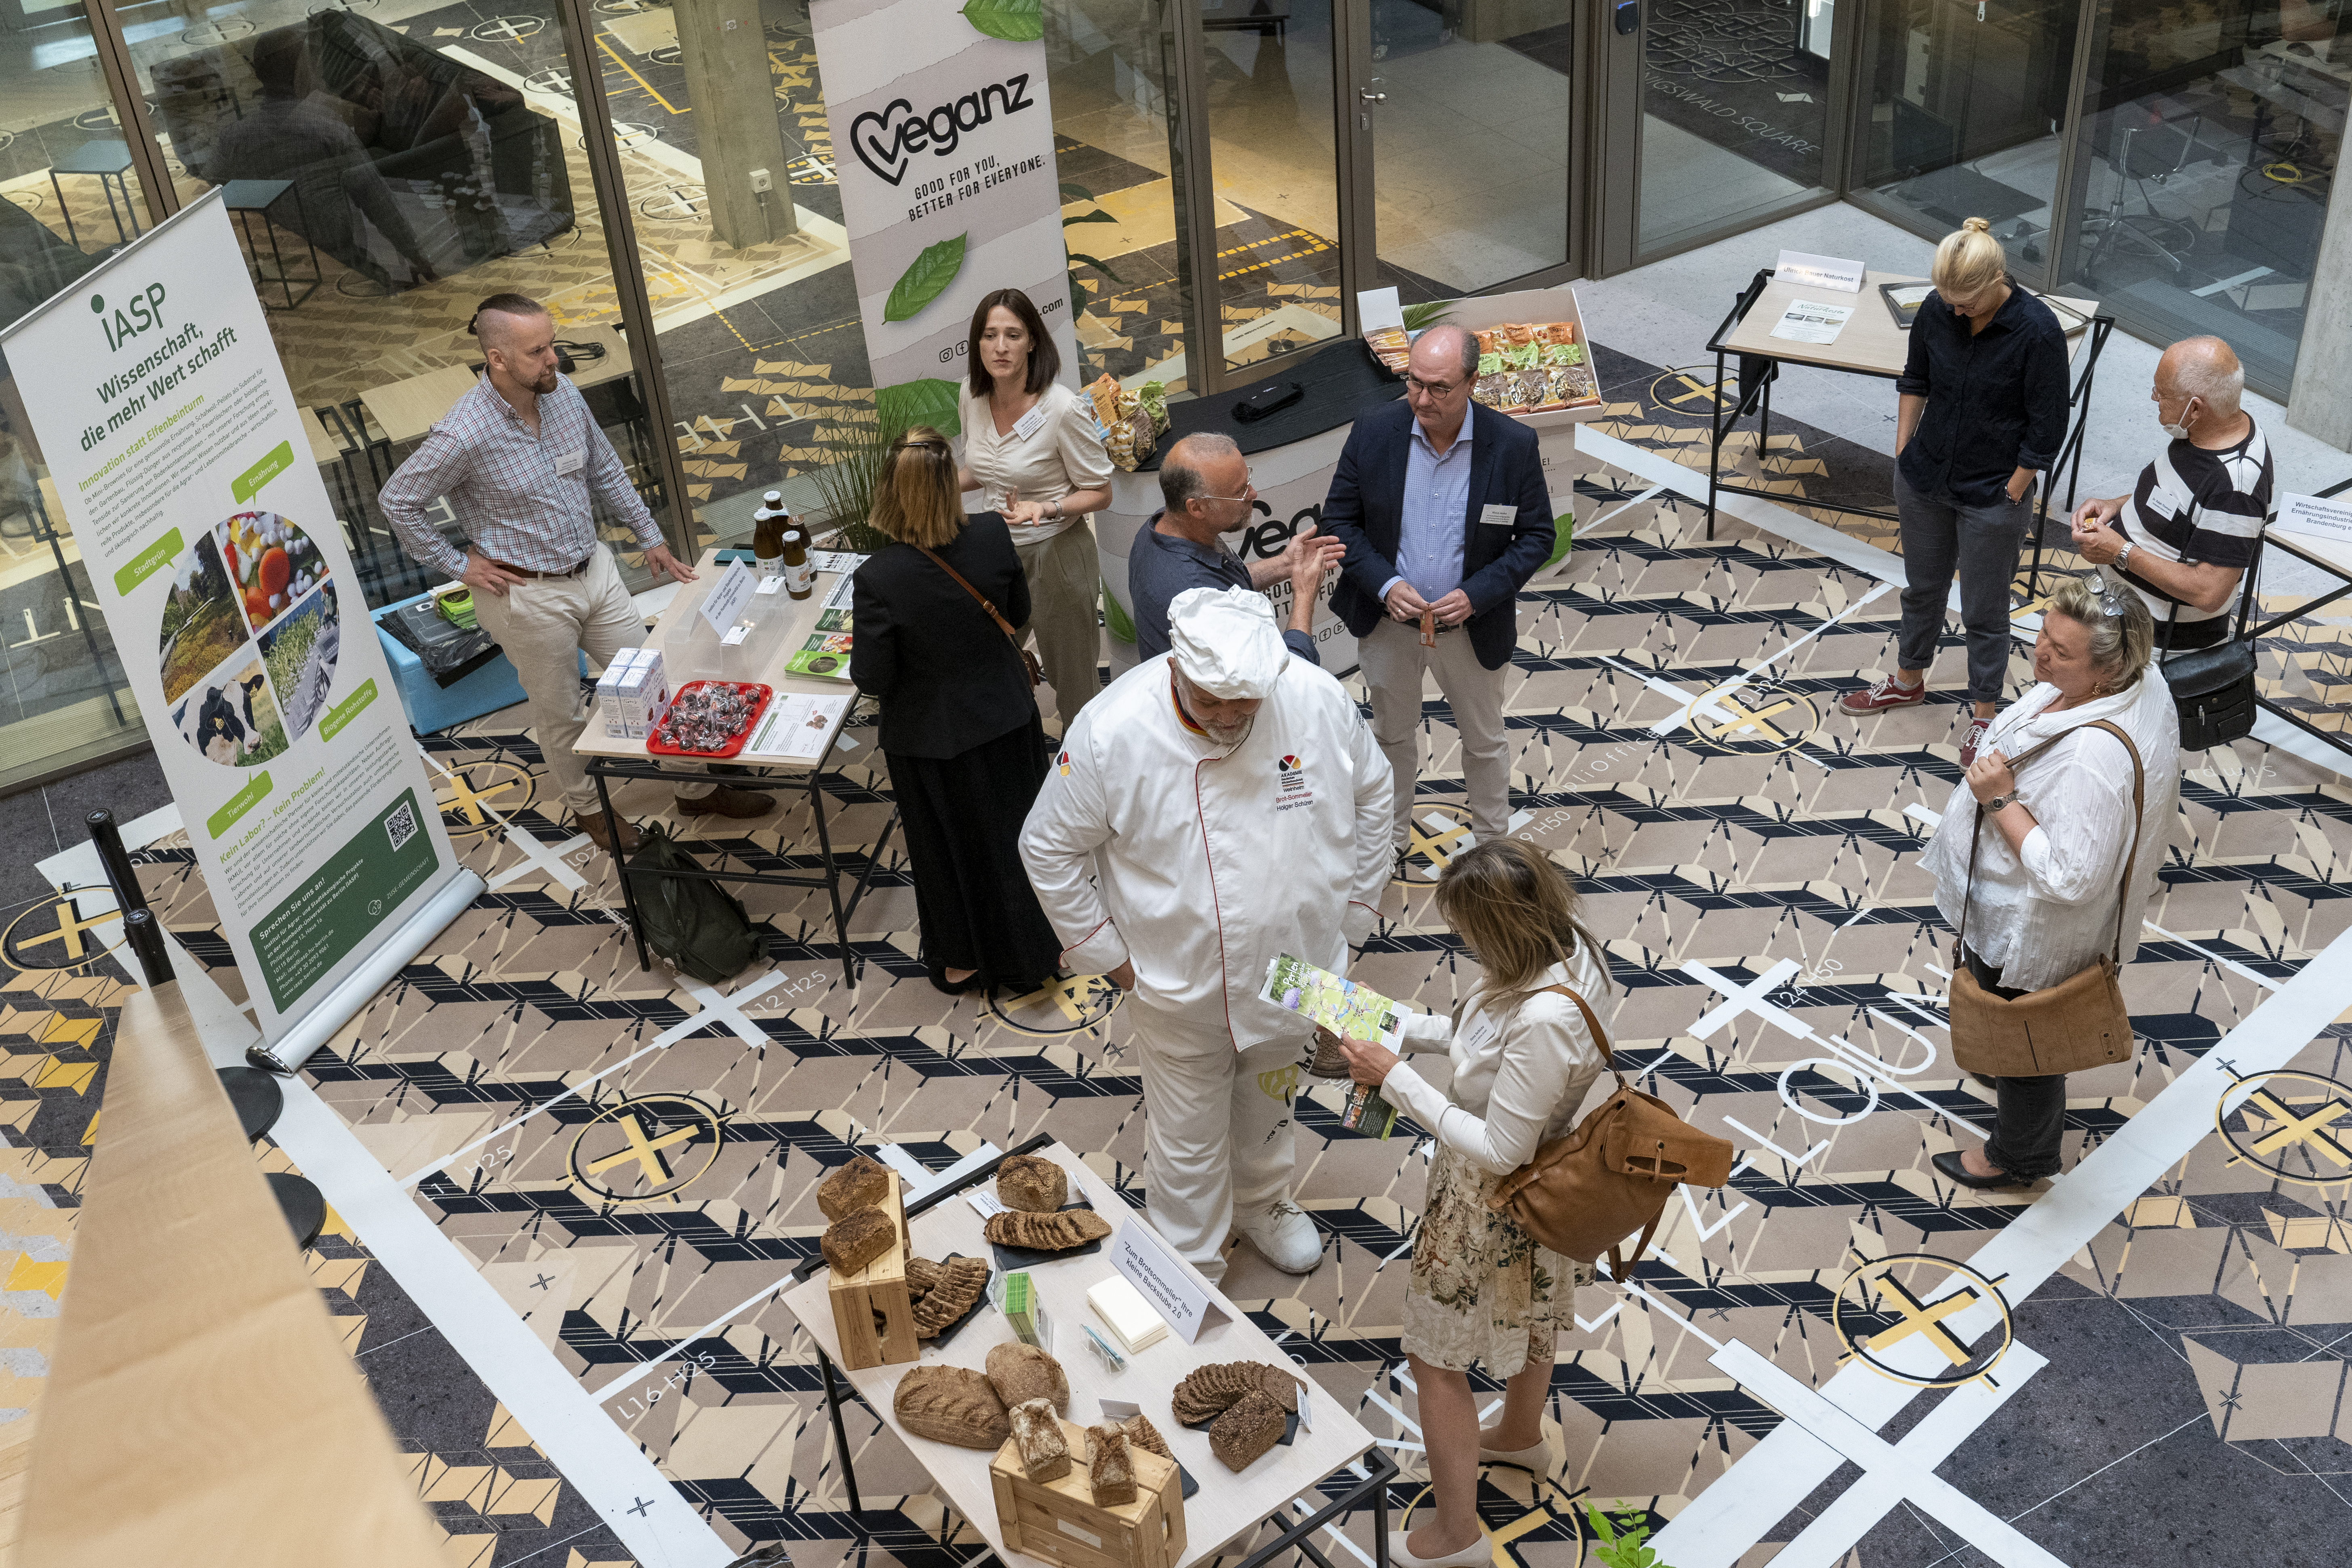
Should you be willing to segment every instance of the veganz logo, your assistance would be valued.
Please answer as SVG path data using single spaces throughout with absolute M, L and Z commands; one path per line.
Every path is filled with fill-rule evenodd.
M 997 112 L 1012 113 L 1034 105 L 1027 92 L 1028 73 L 1022 73 L 942 104 L 919 116 L 913 113 L 909 100 L 895 99 L 879 113 L 866 110 L 852 120 L 850 140 L 858 160 L 877 175 L 896 187 L 903 179 L 911 155 L 928 147 L 938 156 L 952 154 L 962 134 L 990 123 Z

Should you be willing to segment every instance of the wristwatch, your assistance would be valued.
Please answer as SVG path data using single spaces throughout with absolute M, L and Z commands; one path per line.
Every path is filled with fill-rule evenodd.
M 1998 795 L 1984 803 L 1984 809 L 1989 813 L 1996 813 L 2017 802 L 2018 796 L 2017 791 L 2013 788 L 2009 793 Z
M 2129 556 L 2137 547 L 2135 543 L 2125 543 L 2112 564 L 2120 572 L 2126 570 L 2126 563 Z

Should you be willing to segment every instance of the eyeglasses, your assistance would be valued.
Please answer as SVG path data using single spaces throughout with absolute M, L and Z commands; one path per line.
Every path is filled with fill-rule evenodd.
M 1434 398 L 1444 398 L 1450 395 L 1465 384 L 1461 382 L 1433 383 L 1424 381 L 1408 373 L 1404 379 L 1409 394 L 1417 393 Z
M 1253 481 L 1245 483 L 1244 495 L 1228 497 L 1203 495 L 1189 499 L 1225 502 L 1244 502 L 1255 500 L 1258 493 Z

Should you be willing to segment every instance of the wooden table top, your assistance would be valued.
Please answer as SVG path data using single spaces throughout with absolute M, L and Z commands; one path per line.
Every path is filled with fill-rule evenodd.
M 1878 291 L 1880 285 L 1927 281 L 1912 276 L 1867 271 L 1861 293 L 1851 295 L 1813 285 L 1769 281 L 1747 316 L 1723 339 L 1725 352 L 1766 356 L 1781 361 L 1891 378 L 1902 374 L 1907 359 L 1909 332 L 1897 325 Z M 1853 306 L 1853 312 L 1832 342 L 1825 344 L 1797 342 L 1769 335 L 1789 305 L 1801 299 L 1818 303 Z M 2088 318 L 2096 313 L 2097 302 L 2053 295 L 2055 299 Z M 2068 337 L 2069 359 L 2078 353 L 2089 334 L 2087 328 Z
M 1064 1368 L 1072 1393 L 1066 1418 L 1082 1426 L 1101 1420 L 1100 1397 L 1139 1404 L 1201 1489 L 1185 1505 L 1188 1542 L 1178 1568 L 1206 1559 L 1301 1496 L 1314 1497 L 1318 1482 L 1369 1450 L 1375 1439 L 1345 1407 L 1212 1285 L 1211 1300 L 1227 1318 L 1204 1329 L 1191 1346 L 1172 1333 L 1128 1359 L 1124 1372 L 1112 1373 L 1086 1344 L 1081 1324 L 1110 1336 L 1085 1301 L 1087 1289 L 1115 1274 L 1108 1239 L 1098 1253 L 1067 1258 L 1030 1268 L 1042 1304 L 1054 1321 L 1052 1352 Z M 1294 1367 L 1310 1385 L 1312 1424 L 1236 1474 L 1213 1455 L 1206 1432 L 1179 1426 L 1170 1410 L 1173 1386 L 1198 1365 L 1238 1359 Z M 990 1347 L 1016 1339 L 1003 1315 L 984 1304 L 942 1351 L 927 1344 L 919 1361 L 842 1372 L 880 1419 L 887 1421 L 955 1508 L 1013 1568 L 1043 1563 L 1043 1560 L 1005 1550 L 989 1476 L 992 1454 L 908 1434 L 891 1414 L 898 1382 L 918 1365 L 954 1365 L 981 1371 Z M 913 1220 L 909 1240 L 917 1255 L 940 1259 L 950 1253 L 990 1258 L 979 1213 L 959 1194 Z M 785 1294 L 784 1302 L 838 1367 L 839 1348 L 828 1293 L 829 1271 L 822 1269 Z M 1056 1142 L 1037 1152 L 1066 1169 L 1073 1184 L 1114 1226 L 1147 1223 L 1071 1150 Z
M 364 391 L 360 398 L 392 443 L 401 444 L 421 438 L 477 381 L 477 373 L 464 366 L 446 366 Z M 583 390 L 630 374 L 634 363 L 625 335 L 609 323 L 559 330 L 557 336 L 562 342 L 599 344 L 606 350 L 604 358 L 580 367 L 570 378 L 574 385 Z

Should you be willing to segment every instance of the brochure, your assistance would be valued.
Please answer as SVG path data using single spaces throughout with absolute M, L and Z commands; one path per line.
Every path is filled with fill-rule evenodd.
M 1397 1046 L 1401 1008 L 1389 998 L 1353 982 L 1284 953 L 1270 961 L 1261 1000 L 1298 1014 L 1346 1038 L 1372 1041 L 1392 1049 Z

